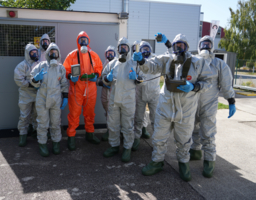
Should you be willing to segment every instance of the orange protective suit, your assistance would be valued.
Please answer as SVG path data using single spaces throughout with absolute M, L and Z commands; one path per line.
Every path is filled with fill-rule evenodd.
M 68 137 L 73 137 L 76 133 L 76 129 L 79 125 L 79 118 L 83 107 L 83 113 L 86 133 L 94 133 L 94 121 L 95 115 L 94 111 L 96 102 L 97 95 L 97 91 L 96 82 L 86 81 L 81 81 L 79 76 L 79 80 L 74 84 L 70 79 L 71 71 L 71 65 L 78 64 L 77 49 L 76 49 L 69 53 L 64 62 L 64 66 L 66 70 L 66 76 L 70 81 L 69 94 L 69 99 L 68 103 L 69 107 L 68 122 L 68 126 L 67 133 Z M 78 34 L 77 41 L 77 46 L 79 51 L 80 63 L 81 75 L 85 73 L 89 74 L 94 73 L 100 77 L 103 68 L 102 63 L 98 55 L 89 47 L 90 41 L 90 39 L 86 32 L 83 31 Z M 81 53 L 80 50 L 81 47 L 78 41 L 81 36 L 87 37 L 89 41 L 89 44 L 87 45 L 88 51 L 87 53 Z M 92 59 L 93 67 L 92 67 L 89 56 L 89 52 Z

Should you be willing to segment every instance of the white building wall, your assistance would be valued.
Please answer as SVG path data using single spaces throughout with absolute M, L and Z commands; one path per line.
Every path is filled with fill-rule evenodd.
M 199 31 L 200 19 L 200 12 L 201 6 L 199 5 L 178 4 L 174 3 L 166 3 L 150 2 L 134 1 L 130 0 L 129 3 L 128 35 L 128 39 L 132 41 L 136 40 L 149 39 L 155 40 L 155 35 L 159 32 L 164 33 L 171 42 L 177 34 L 181 33 L 186 35 L 190 46 L 190 50 L 195 50 L 197 47 Z M 166 51 L 165 45 L 161 43 L 156 43 L 155 54 L 161 54 Z
M 110 1 L 112 0 L 76 0 L 75 4 L 72 4 L 70 8 L 69 8 L 70 10 L 79 11 L 99 12 L 110 12 Z
M 130 43 L 132 43 L 136 40 L 148 39 L 149 30 L 150 16 L 149 7 L 150 3 L 148 2 L 142 2 L 130 1 L 129 4 L 129 10 L 128 29 L 128 39 Z
M 109 0 L 110 2 L 110 11 L 108 12 L 118 13 L 122 12 L 122 0 Z
M 190 50 L 196 50 L 199 39 L 200 13 L 201 9 L 201 5 L 185 4 L 174 3 L 158 2 L 146 1 L 134 0 L 129 0 L 129 18 L 127 24 L 127 36 L 131 44 L 136 40 L 149 39 L 155 40 L 155 36 L 153 36 L 159 32 L 164 33 L 171 42 L 177 34 L 181 33 L 185 34 L 188 40 L 190 46 Z M 76 0 L 76 3 L 69 8 L 78 11 L 106 12 L 110 12 L 119 13 L 122 11 L 122 0 Z M 155 54 L 161 54 L 166 51 L 165 45 L 156 43 Z M 123 25 L 120 28 L 120 36 L 125 36 L 125 30 L 126 20 L 118 20 Z

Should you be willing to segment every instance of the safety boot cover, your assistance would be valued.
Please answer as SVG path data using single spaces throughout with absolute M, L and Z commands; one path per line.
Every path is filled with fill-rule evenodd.
M 191 176 L 190 171 L 189 162 L 187 163 L 183 163 L 179 162 L 179 170 L 180 178 L 185 181 L 187 182 L 191 180 Z
M 103 154 L 104 157 L 111 157 L 115 155 L 116 154 L 118 154 L 119 150 L 119 146 L 115 147 L 111 147 L 106 150 Z
M 151 161 L 147 166 L 143 167 L 142 172 L 142 174 L 146 176 L 150 176 L 155 174 L 163 170 L 164 163 L 163 161 L 161 162 L 157 162 Z

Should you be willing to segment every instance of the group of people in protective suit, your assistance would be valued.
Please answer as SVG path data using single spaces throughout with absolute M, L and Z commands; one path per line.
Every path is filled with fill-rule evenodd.
M 216 153 L 215 135 L 216 131 L 216 116 L 218 105 L 218 96 L 221 89 L 229 104 L 229 118 L 236 112 L 235 103 L 235 95 L 232 85 L 232 75 L 228 65 L 223 61 L 214 57 L 213 51 L 214 41 L 210 36 L 203 37 L 198 43 L 198 55 L 194 56 L 189 53 L 189 44 L 184 34 L 178 34 L 171 43 L 164 34 L 158 33 L 161 37 L 160 43 L 167 45 L 168 51 L 158 56 L 154 55 L 151 45 L 144 41 L 135 41 L 132 46 L 125 37 L 119 39 L 117 47 L 109 46 L 105 52 L 105 61 L 103 65 L 99 57 L 90 47 L 90 39 L 86 32 L 82 31 L 78 35 L 76 42 L 78 48 L 69 53 L 62 65 L 60 51 L 57 45 L 51 42 L 49 37 L 46 33 L 41 37 L 39 50 L 32 44 L 27 45 L 25 51 L 25 60 L 18 64 L 14 71 L 14 79 L 19 88 L 19 99 L 20 115 L 18 127 L 20 133 L 19 146 L 24 147 L 27 142 L 27 135 L 30 123 L 37 134 L 40 154 L 45 157 L 50 156 L 47 144 L 47 134 L 49 130 L 52 141 L 52 154 L 60 154 L 61 127 L 61 112 L 67 104 L 69 108 L 67 134 L 68 138 L 67 145 L 70 151 L 76 150 L 75 136 L 82 110 L 85 124 L 85 139 L 92 144 L 99 144 L 100 140 L 94 134 L 94 120 L 95 116 L 94 109 L 96 104 L 97 86 L 102 86 L 101 99 L 107 120 L 107 131 L 102 137 L 102 141 L 109 141 L 110 147 L 102 155 L 107 158 L 119 154 L 120 144 L 123 139 L 123 148 L 121 160 L 128 163 L 131 159 L 131 153 L 139 148 L 141 138 L 149 139 L 151 135 L 145 130 L 148 124 L 147 120 L 146 105 L 148 105 L 150 121 L 154 132 L 152 136 L 153 149 L 151 162 L 142 169 L 142 174 L 147 176 L 155 174 L 163 170 L 165 156 L 167 149 L 167 140 L 173 130 L 176 147 L 176 155 L 178 160 L 180 177 L 185 181 L 190 181 L 191 177 L 189 165 L 189 160 L 200 160 L 204 150 L 203 175 L 208 178 L 212 177 L 215 165 Z M 85 78 L 81 76 L 72 76 L 72 66 L 80 63 L 81 74 L 94 74 Z M 165 76 L 165 82 L 160 92 L 160 76 Z

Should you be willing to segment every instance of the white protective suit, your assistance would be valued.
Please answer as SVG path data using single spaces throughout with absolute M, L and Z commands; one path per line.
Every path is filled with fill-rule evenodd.
M 199 98 L 198 107 L 196 115 L 195 125 L 193 135 L 193 143 L 190 149 L 197 150 L 204 150 L 204 160 L 212 161 L 216 161 L 216 153 L 215 134 L 217 133 L 216 122 L 216 115 L 218 107 L 218 99 L 220 88 L 222 91 L 225 99 L 230 99 L 235 97 L 235 93 L 232 86 L 232 76 L 231 71 L 229 67 L 222 59 L 216 58 L 213 52 L 213 47 L 208 56 L 204 57 L 205 61 L 210 64 L 209 65 L 213 75 L 212 82 L 212 86 L 209 90 L 204 93 L 200 94 Z M 214 46 L 213 38 L 209 36 L 205 36 L 199 41 L 199 45 L 202 41 L 209 40 L 212 42 L 212 46 Z M 200 50 L 198 44 L 198 52 L 200 57 Z
M 40 44 L 39 42 L 40 46 L 39 44 L 40 47 L 38 51 L 39 55 L 39 62 L 46 61 L 46 56 L 45 58 L 46 52 L 42 46 L 42 40 L 44 39 L 48 39 L 49 41 L 49 45 L 51 42 L 50 38 L 48 34 L 44 34 L 40 39 Z
M 129 46 L 130 50 L 126 58 L 126 62 L 122 63 L 117 59 L 115 59 L 108 64 L 104 69 L 102 75 L 104 84 L 111 86 L 110 93 L 108 108 L 108 114 L 107 121 L 109 132 L 109 142 L 112 147 L 116 147 L 120 145 L 120 130 L 123 134 L 124 138 L 124 145 L 123 145 L 125 149 L 131 149 L 134 141 L 134 125 L 135 105 L 136 85 L 134 80 L 129 79 L 129 73 L 132 67 L 135 71 L 136 67 L 131 57 L 131 47 L 128 40 L 124 37 L 119 40 L 118 45 L 125 44 Z M 113 82 L 106 82 L 105 77 L 110 73 L 113 68 Z M 143 75 L 138 68 L 137 74 L 141 76 Z
M 145 80 L 150 80 L 151 81 L 147 81 L 142 85 L 143 84 L 138 84 L 136 88 L 136 103 L 135 122 L 134 129 L 135 134 L 135 138 L 138 139 L 141 137 L 142 133 L 142 127 L 143 129 L 146 114 L 144 114 L 146 110 L 146 104 L 148 104 L 149 110 L 150 111 L 149 116 L 153 130 L 154 128 L 154 121 L 156 109 L 158 102 L 160 91 L 160 73 L 152 74 L 147 73 L 149 74 L 144 74 Z M 152 48 L 150 44 L 148 42 L 142 41 L 140 44 L 140 46 L 146 45 L 150 47 L 152 53 L 152 49 Z M 146 59 L 150 59 L 153 58 L 152 54 L 151 52 L 151 55 Z
M 38 142 L 41 144 L 46 144 L 47 140 L 47 129 L 50 127 L 51 138 L 53 142 L 59 142 L 61 139 L 61 130 L 60 125 L 61 115 L 62 95 L 67 98 L 68 90 L 68 82 L 66 78 L 66 71 L 64 67 L 60 62 L 61 58 L 60 51 L 58 47 L 55 43 L 51 43 L 48 48 L 46 52 L 46 61 L 40 63 L 35 67 L 31 73 L 31 79 L 44 68 L 43 72 L 48 72 L 43 76 L 43 80 L 37 82 L 31 81 L 32 85 L 36 87 L 40 87 L 38 90 L 36 100 L 37 121 L 38 123 L 37 134 Z M 49 53 L 51 49 L 57 49 L 59 53 L 58 62 L 58 66 L 50 66 L 50 62 Z
M 20 135 L 26 135 L 29 123 L 32 110 L 35 105 L 34 103 L 36 100 L 36 95 L 37 89 L 31 85 L 30 79 L 31 75 L 30 74 L 32 70 L 38 63 L 38 60 L 37 62 L 33 61 L 30 57 L 29 52 L 34 49 L 38 49 L 33 45 L 31 44 L 27 44 L 25 48 L 25 57 L 24 61 L 23 61 L 17 65 L 14 71 L 14 80 L 17 85 L 19 88 L 19 100 L 18 104 L 20 109 L 20 115 L 18 124 L 18 128 Z M 32 120 L 33 128 L 36 129 L 37 125 L 36 120 Z M 36 116 L 36 113 L 33 114 Z
M 107 115 L 108 108 L 109 94 L 109 90 L 111 90 L 105 87 L 102 87 L 101 96 L 101 101 L 104 109 L 106 113 L 106 117 Z M 108 47 L 105 52 L 105 61 L 103 65 L 103 71 L 104 69 L 107 65 L 109 62 L 109 61 L 106 56 L 107 51 L 111 50 L 115 52 L 115 55 L 117 55 L 115 49 L 115 47 L 113 46 L 108 46 Z M 112 61 L 117 58 L 115 57 Z M 102 75 L 101 78 L 102 80 Z
M 148 119 L 148 115 L 146 111 L 145 110 L 143 122 L 143 127 L 147 127 L 149 123 Z M 140 43 L 141 42 L 137 40 L 135 41 L 134 42 L 132 46 L 132 50 L 135 45 L 139 45 Z M 135 66 L 137 66 L 137 61 L 133 61 Z M 131 52 L 132 54 L 133 56 L 133 52 Z M 152 48 L 151 49 L 152 51 Z M 135 112 L 136 114 L 136 111 Z
M 172 130 L 174 131 L 174 135 L 176 146 L 177 146 L 176 155 L 179 162 L 184 163 L 189 162 L 190 157 L 189 150 L 192 143 L 192 133 L 194 126 L 195 115 L 197 107 L 198 97 L 199 93 L 207 91 L 211 86 L 211 78 L 212 74 L 209 66 L 205 63 L 204 59 L 193 56 L 188 52 L 185 53 L 185 59 L 191 58 L 191 62 L 187 78 L 185 79 L 194 84 L 200 84 L 200 90 L 197 92 L 191 91 L 187 93 L 183 92 L 182 93 L 172 92 L 168 91 L 165 82 L 160 92 L 159 100 L 156 111 L 154 128 L 154 132 L 152 138 L 153 147 L 152 160 L 155 162 L 163 162 L 167 149 L 167 141 Z M 157 56 L 148 60 L 145 59 L 145 63 L 139 67 L 144 73 L 159 74 L 157 73 L 165 74 L 170 80 L 170 67 L 175 55 L 173 54 L 166 54 Z M 175 68 L 174 79 L 179 81 L 182 74 L 183 65 L 177 65 L 176 63 Z M 174 42 L 181 41 L 187 44 L 188 49 L 189 46 L 185 35 L 178 34 L 173 41 Z

